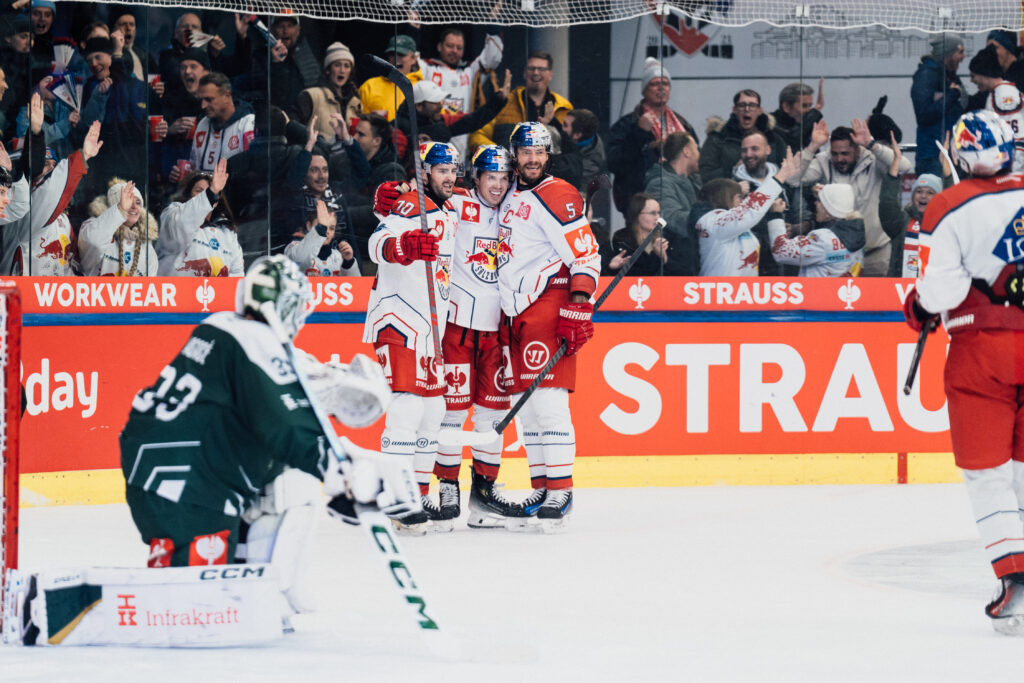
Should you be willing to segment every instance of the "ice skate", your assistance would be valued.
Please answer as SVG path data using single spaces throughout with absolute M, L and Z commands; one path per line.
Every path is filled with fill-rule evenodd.
M 573 497 L 571 489 L 549 490 L 543 503 L 538 510 L 537 515 L 544 533 L 557 533 L 565 529 L 572 507 Z
M 992 601 L 986 607 L 986 613 L 992 620 L 993 628 L 1000 633 L 1013 636 L 1024 636 L 1024 573 L 1014 573 L 1001 578 L 1000 584 Z
M 508 500 L 498 491 L 496 483 L 474 472 L 472 476 L 472 483 L 469 501 L 469 515 L 467 523 L 470 528 L 505 528 L 511 530 L 517 530 L 528 525 L 529 517 L 521 505 Z
M 458 480 L 450 480 L 442 479 L 439 483 L 440 519 L 444 521 L 450 519 L 453 523 L 461 514 L 460 488 Z
M 400 535 L 409 536 L 422 536 L 429 532 L 440 533 L 449 532 L 454 529 L 454 519 L 442 519 L 442 512 L 438 505 L 431 500 L 428 495 L 423 495 L 421 499 L 422 511 L 413 513 L 400 517 L 392 518 L 392 522 L 395 529 Z
M 528 516 L 535 517 L 539 509 L 546 499 L 547 493 L 547 488 L 540 488 L 538 489 L 533 489 L 529 496 L 521 503 L 524 510 Z

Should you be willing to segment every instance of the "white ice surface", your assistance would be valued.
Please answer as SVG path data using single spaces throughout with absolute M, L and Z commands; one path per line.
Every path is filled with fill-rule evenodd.
M 271 649 L 153 650 L 110 648 L 0 648 L 0 682 L 77 681 L 89 682 L 138 681 L 436 681 L 930 681 L 1021 680 L 1024 641 L 995 634 L 982 610 L 996 583 L 979 544 L 962 484 L 904 486 L 737 487 L 579 490 L 569 532 L 553 536 L 470 530 L 461 523 L 453 534 L 401 539 L 415 575 L 425 589 L 439 624 L 462 642 L 462 659 L 450 663 L 431 656 L 410 628 L 407 614 L 362 532 L 325 518 L 320 527 L 313 573 L 320 597 L 319 613 L 295 618 L 296 632 Z M 146 556 L 124 505 L 22 510 L 22 568 L 94 565 L 139 565 Z

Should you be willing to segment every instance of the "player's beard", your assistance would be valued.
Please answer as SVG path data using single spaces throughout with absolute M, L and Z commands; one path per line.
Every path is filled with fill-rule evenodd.
M 544 177 L 546 172 L 547 164 L 541 164 L 538 171 L 536 168 L 526 169 L 520 165 L 517 169 L 518 182 L 519 186 L 527 189 L 532 187 L 539 183 Z

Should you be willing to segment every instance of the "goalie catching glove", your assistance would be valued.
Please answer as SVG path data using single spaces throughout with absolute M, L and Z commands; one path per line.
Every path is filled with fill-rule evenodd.
M 302 363 L 306 375 L 309 380 L 311 389 L 328 413 L 334 416 L 347 426 L 358 429 L 371 425 L 383 415 L 393 397 L 380 364 L 362 354 L 356 354 L 347 365 L 333 362 L 321 364 L 314 356 L 297 351 L 296 361 Z
M 560 308 L 556 332 L 557 337 L 565 340 L 567 347 L 566 355 L 573 356 L 594 334 L 594 328 L 592 320 L 594 307 L 591 302 L 568 302 Z
M 350 524 L 359 524 L 356 505 L 374 505 L 388 516 L 399 516 L 421 511 L 421 496 L 409 463 L 403 457 L 386 455 L 357 446 L 345 437 L 339 438 L 349 458 L 339 461 L 324 474 L 324 491 L 331 499 L 328 505 L 328 513 Z

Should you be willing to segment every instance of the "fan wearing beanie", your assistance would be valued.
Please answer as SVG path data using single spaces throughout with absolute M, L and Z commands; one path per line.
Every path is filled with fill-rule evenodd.
M 778 263 L 800 266 L 799 277 L 833 277 L 858 275 L 861 268 L 865 238 L 864 221 L 854 209 L 854 191 L 850 185 L 835 183 L 818 187 L 815 204 L 815 222 L 817 226 L 805 235 L 787 236 L 782 221 L 771 219 L 777 212 L 780 216 L 785 207 L 777 202 L 772 206 L 768 224 L 773 256 Z
M 957 73 L 958 67 L 965 57 L 964 38 L 957 33 L 942 33 L 933 36 L 930 42 L 931 53 L 923 56 L 912 78 L 911 95 L 917 126 L 915 164 L 915 173 L 941 174 L 937 142 L 941 142 L 967 106 L 968 96 Z
M 976 54 L 969 63 L 970 79 L 977 87 L 977 92 L 969 97 L 966 111 L 975 111 L 985 108 L 989 95 L 999 83 L 1003 82 L 1003 70 L 999 62 L 995 47 L 990 44 Z
M 1020 48 L 1017 33 L 1013 31 L 1001 30 L 993 30 L 987 35 L 986 45 L 994 48 L 1002 71 L 1002 78 L 1014 84 L 1018 87 L 1024 86 L 1024 62 L 1019 57 Z
M 347 46 L 340 42 L 334 42 L 327 49 L 323 63 L 323 70 L 318 84 L 299 93 L 297 103 L 300 121 L 307 124 L 313 116 L 317 116 L 317 131 L 329 142 L 334 142 L 337 137 L 347 141 L 348 136 L 338 127 L 344 125 L 348 131 L 356 125 L 363 110 L 356 86 L 355 61 L 353 54 Z

